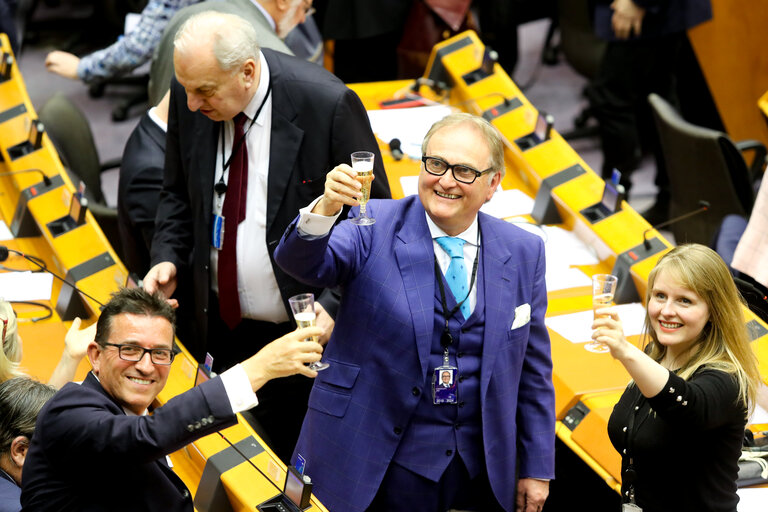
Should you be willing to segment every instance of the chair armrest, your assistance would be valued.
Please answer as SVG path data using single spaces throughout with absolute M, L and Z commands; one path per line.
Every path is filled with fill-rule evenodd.
M 766 164 L 766 156 L 768 153 L 765 146 L 762 142 L 755 140 L 742 140 L 734 143 L 740 152 L 750 151 L 754 151 L 754 155 L 751 163 L 749 166 L 751 183 L 755 183 L 762 175 Z

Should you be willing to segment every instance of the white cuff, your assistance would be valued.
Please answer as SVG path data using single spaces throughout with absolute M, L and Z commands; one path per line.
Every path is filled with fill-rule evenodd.
M 250 381 L 245 371 L 240 364 L 238 364 L 219 375 L 223 384 L 232 409 L 235 414 L 252 408 L 258 405 L 258 399 L 252 389 Z
M 328 217 L 310 212 L 317 203 L 324 196 L 320 196 L 307 206 L 300 210 L 300 218 L 297 227 L 301 236 L 322 237 L 327 235 L 330 231 L 341 213 L 341 209 L 336 215 Z

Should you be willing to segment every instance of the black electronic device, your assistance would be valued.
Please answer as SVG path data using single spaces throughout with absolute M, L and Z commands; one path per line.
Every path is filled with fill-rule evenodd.
M 534 130 L 528 134 L 515 140 L 515 142 L 520 149 L 524 151 L 544 142 L 551 138 L 551 133 L 554 123 L 554 116 L 543 111 L 539 111 L 536 122 L 534 126 Z
M 4 82 L 10 79 L 13 65 L 13 56 L 7 52 L 3 52 L 0 56 L 0 83 Z
M 257 510 L 264 512 L 300 512 L 310 506 L 310 502 L 312 491 L 312 483 L 308 476 L 302 474 L 293 466 L 288 466 L 287 469 L 283 492 L 264 502 L 257 506 Z
M 71 198 L 69 212 L 68 214 L 47 224 L 49 230 L 54 238 L 66 233 L 79 226 L 85 223 L 85 219 L 88 203 L 87 199 L 80 193 L 74 193 Z
M 616 213 L 621 210 L 621 203 L 625 198 L 625 188 L 620 184 L 613 181 L 607 181 L 605 184 L 603 194 L 599 203 L 590 206 L 584 209 L 580 212 L 589 222 L 593 224 L 606 218 Z
M 10 147 L 7 150 L 11 160 L 15 160 L 21 157 L 31 153 L 41 148 L 42 146 L 42 140 L 45 129 L 43 123 L 37 119 L 33 119 L 31 122 L 27 140 Z

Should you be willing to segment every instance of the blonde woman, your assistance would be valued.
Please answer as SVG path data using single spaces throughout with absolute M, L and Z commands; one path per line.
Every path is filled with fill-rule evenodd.
M 0 351 L 0 383 L 11 378 L 24 375 L 19 366 L 22 356 L 22 341 L 18 331 L 16 315 L 10 303 L 0 299 L 0 343 L 3 347 Z M 94 339 L 96 323 L 87 328 L 80 330 L 81 320 L 76 317 L 65 337 L 65 346 L 61 358 L 48 383 L 57 389 L 73 379 L 80 361 L 84 357 L 88 344 Z
M 635 503 L 645 512 L 670 511 L 737 511 L 736 482 L 739 458 L 747 417 L 755 401 L 760 379 L 756 357 L 752 351 L 742 312 L 742 301 L 726 265 L 714 251 L 702 245 L 692 244 L 677 247 L 661 258 L 648 277 L 646 322 L 647 342 L 644 352 L 626 341 L 618 314 L 610 308 L 597 311 L 607 316 L 595 320 L 593 338 L 608 345 L 612 356 L 622 364 L 633 379 L 615 407 L 608 424 L 608 432 L 612 443 L 622 456 L 622 498 L 625 503 Z

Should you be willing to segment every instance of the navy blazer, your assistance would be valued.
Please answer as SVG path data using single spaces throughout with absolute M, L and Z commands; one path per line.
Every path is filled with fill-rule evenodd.
M 155 227 L 155 220 L 160 194 L 162 188 L 166 133 L 145 113 L 127 141 L 122 158 L 119 176 L 118 197 L 118 226 L 127 268 L 143 279 L 150 267 L 150 250 Z
M 94 375 L 90 373 L 82 384 L 67 383 L 41 410 L 23 469 L 21 502 L 23 509 L 36 512 L 94 511 L 193 512 L 192 497 L 184 484 L 166 464 L 165 456 L 180 449 L 194 440 L 234 424 L 236 419 L 220 379 L 213 379 L 173 398 L 149 416 L 129 416 L 102 387 Z
M 372 132 L 365 109 L 356 94 L 335 77 L 319 66 L 291 56 L 263 48 L 262 52 L 268 64 L 272 86 L 272 122 L 266 216 L 266 244 L 270 255 L 298 210 L 323 193 L 326 174 L 336 165 L 349 161 L 351 152 L 362 150 L 375 152 L 375 179 L 372 185 L 371 197 L 391 197 L 377 142 Z M 151 254 L 153 265 L 168 260 L 181 269 L 189 267 L 194 288 L 195 315 L 200 341 L 208 338 L 207 319 L 210 285 L 211 222 L 215 163 L 221 123 L 213 122 L 201 113 L 188 111 L 185 91 L 174 78 L 172 85 L 166 151 L 165 172 Z M 289 316 L 288 298 L 299 293 L 312 292 L 319 296 L 321 289 L 310 290 L 283 272 L 271 261 L 272 267 Z M 202 361 L 203 347 L 184 344 Z
M 277 262 L 292 276 L 314 286 L 342 286 L 342 297 L 333 333 L 323 355 L 331 366 L 316 377 L 296 452 L 306 458 L 306 471 L 314 481 L 314 492 L 329 510 L 364 511 L 372 501 L 420 398 L 419 393 L 427 376 L 430 347 L 433 337 L 435 292 L 434 251 L 424 208 L 416 195 L 397 201 L 369 201 L 368 208 L 376 224 L 359 227 L 343 221 L 328 236 L 312 240 L 301 239 L 292 223 L 274 254 Z M 494 495 L 505 510 L 514 510 L 515 477 L 554 478 L 554 395 L 549 337 L 544 321 L 547 305 L 544 246 L 540 238 L 512 225 L 481 213 L 478 220 L 482 238 L 482 272 L 476 284 L 484 287 L 486 324 L 484 331 L 480 389 L 485 463 Z

